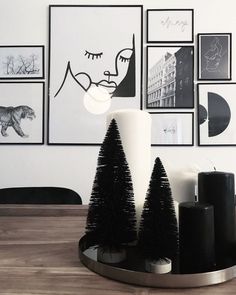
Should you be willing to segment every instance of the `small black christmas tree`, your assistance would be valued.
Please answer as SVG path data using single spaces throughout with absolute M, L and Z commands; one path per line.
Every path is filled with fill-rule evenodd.
M 114 251 L 115 250 L 120 250 L 124 245 L 137 239 L 136 224 L 136 218 L 134 200 L 133 189 L 130 172 L 125 156 L 122 145 L 118 128 L 115 119 L 113 119 L 110 124 L 99 153 L 97 169 L 90 201 L 87 220 L 86 233 L 87 237 L 101 248 Z
M 139 246 L 144 255 L 145 258 L 151 261 L 156 261 L 160 259 L 165 259 L 167 258 L 172 259 L 176 257 L 178 250 L 178 229 L 173 200 L 169 183 L 165 170 L 160 159 L 158 157 L 155 162 L 150 182 L 141 217 L 139 233 Z

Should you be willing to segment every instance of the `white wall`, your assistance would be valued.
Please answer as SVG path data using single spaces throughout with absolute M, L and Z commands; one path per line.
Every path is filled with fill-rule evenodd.
M 24 0 L 0 0 L 0 45 L 42 44 L 46 45 L 46 62 L 47 60 L 48 36 L 48 4 L 145 4 L 144 8 L 194 8 L 195 16 L 195 35 L 199 32 L 225 32 L 232 32 L 233 43 L 232 50 L 232 81 L 236 81 L 235 57 L 236 35 L 235 0 L 220 1 L 216 0 L 200 1 L 188 0 L 138 1 L 85 1 Z M 0 187 L 21 186 L 64 186 L 76 190 L 82 197 L 84 203 L 88 203 L 95 171 L 99 147 L 87 146 L 46 146 L 0 145 Z M 157 155 L 161 158 L 169 176 L 174 197 L 178 201 L 192 200 L 194 195 L 194 179 L 197 170 L 213 170 L 213 165 L 219 170 L 236 173 L 236 147 L 152 147 L 152 164 Z

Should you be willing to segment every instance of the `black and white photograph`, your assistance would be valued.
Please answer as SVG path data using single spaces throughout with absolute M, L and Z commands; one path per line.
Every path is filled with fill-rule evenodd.
M 231 80 L 231 33 L 213 33 L 209 34 L 205 33 L 206 34 L 198 34 L 198 80 Z
M 206 83 L 208 84 L 199 83 L 198 86 L 198 144 L 201 146 L 215 146 L 236 145 L 236 104 L 235 99 L 236 87 L 236 83 Z
M 194 29 L 194 9 L 148 9 L 147 12 L 147 43 L 193 43 Z
M 36 46 L 24 45 L 18 46 L 0 46 L 0 79 L 44 79 L 44 46 L 40 45 Z
M 106 130 L 106 117 L 109 112 L 122 108 L 141 109 L 142 97 L 142 38 L 142 6 L 134 5 L 123 6 L 119 5 L 110 6 L 102 5 L 92 5 L 64 6 L 51 5 L 50 10 L 50 40 L 49 91 L 49 129 L 48 144 L 73 144 L 86 145 L 101 144 Z M 63 26 L 60 24 L 63 18 Z
M 193 46 L 180 46 L 182 47 L 174 46 L 147 46 L 147 67 L 146 88 L 147 92 L 146 97 L 146 109 L 167 108 L 194 108 L 193 70 L 193 63 L 194 51 Z
M 157 112 L 155 113 L 151 113 L 152 117 L 152 137 L 151 141 L 153 146 L 193 146 L 194 142 L 193 119 L 193 112 L 180 112 L 176 113 L 172 112 Z
M 44 134 L 43 130 L 44 120 L 44 82 L 0 82 L 0 144 L 43 144 L 44 140 Z

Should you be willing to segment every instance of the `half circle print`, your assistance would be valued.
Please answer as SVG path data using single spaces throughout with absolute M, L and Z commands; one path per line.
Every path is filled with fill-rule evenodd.
M 218 135 L 225 131 L 229 124 L 231 119 L 231 111 L 229 105 L 225 99 L 220 95 L 216 93 L 212 92 L 208 92 L 208 121 L 209 119 L 208 126 L 208 135 L 209 137 L 213 137 Z

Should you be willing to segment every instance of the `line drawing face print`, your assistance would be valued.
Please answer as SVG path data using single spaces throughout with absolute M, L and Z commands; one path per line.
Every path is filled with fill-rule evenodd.
M 93 113 L 94 107 L 91 110 L 88 105 L 97 105 L 98 109 L 102 110 L 101 105 L 103 105 L 103 112 L 107 111 L 111 103 L 111 98 L 120 97 L 135 97 L 135 78 L 136 74 L 135 67 L 135 46 L 136 42 L 135 29 L 134 25 L 128 23 L 130 20 L 123 7 L 123 10 L 115 8 L 76 7 L 73 13 L 71 19 L 67 19 L 69 23 L 63 30 L 62 35 L 65 35 L 68 44 L 62 46 L 65 56 L 63 56 L 64 68 L 57 80 L 57 88 L 55 86 L 52 94 L 55 99 L 60 95 L 67 82 L 71 81 L 83 90 L 84 95 L 84 104 L 88 111 Z M 117 20 L 123 17 L 124 10 L 124 23 Z
M 106 130 L 106 117 L 108 112 L 115 111 L 119 109 L 140 109 L 142 101 L 142 46 L 143 36 L 142 32 L 143 12 L 141 5 L 93 5 L 51 5 L 50 10 L 50 42 L 49 51 L 50 55 L 49 76 L 49 122 L 48 143 L 53 144 L 101 144 Z
M 219 66 L 222 58 L 226 52 L 226 51 L 223 52 L 222 50 L 223 48 L 219 38 L 218 37 L 214 37 L 214 38 L 210 44 L 210 48 L 204 53 L 204 57 L 206 62 L 206 71 L 211 72 L 215 72 L 219 70 Z
M 133 36 L 131 46 L 123 49 L 118 52 L 114 58 L 114 65 L 109 66 L 106 60 L 107 58 L 104 54 L 104 52 L 90 51 L 86 49 L 84 51 L 84 59 L 87 59 L 86 72 L 84 71 L 74 73 L 72 69 L 71 63 L 72 62 L 68 61 L 63 81 L 55 95 L 55 97 L 57 96 L 63 87 L 66 80 L 68 73 L 72 76 L 76 83 L 77 83 L 85 90 L 83 91 L 87 91 L 93 86 L 102 88 L 107 90 L 107 91 L 111 97 L 116 96 L 128 96 L 129 93 L 121 92 L 118 90 L 120 85 L 120 89 L 125 79 L 134 78 L 135 51 L 134 44 L 134 34 Z M 130 91 L 130 96 L 135 96 L 134 85 L 132 91 Z M 96 74 L 97 67 L 101 68 L 100 73 Z
M 230 54 L 230 41 L 229 36 L 225 35 L 202 35 L 200 38 L 201 45 L 200 67 L 201 67 L 200 72 L 200 78 L 207 79 L 230 79 L 230 62 L 229 58 Z

